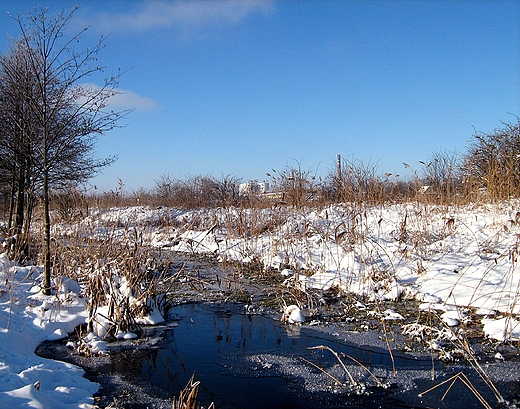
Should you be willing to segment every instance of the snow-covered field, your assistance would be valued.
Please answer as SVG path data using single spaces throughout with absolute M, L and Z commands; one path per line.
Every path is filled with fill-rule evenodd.
M 221 209 L 190 211 L 162 208 L 132 207 L 98 211 L 76 224 L 57 226 L 59 232 L 78 230 L 90 235 L 102 236 L 108 232 L 122 241 L 138 230 L 142 243 L 172 250 L 214 254 L 221 259 L 263 263 L 264 267 L 279 270 L 286 278 L 286 285 L 305 291 L 335 287 L 374 299 L 415 299 L 421 301 L 420 308 L 436 311 L 447 326 L 455 326 L 466 319 L 469 308 L 478 312 L 487 336 L 494 339 L 511 341 L 520 339 L 520 326 L 516 318 L 520 311 L 520 271 L 517 267 L 520 235 L 519 202 L 513 201 L 497 205 L 475 205 L 462 207 L 428 206 L 416 203 L 367 207 L 334 205 L 323 209 Z M 98 387 L 82 377 L 82 371 L 70 365 L 39 358 L 33 352 L 41 341 L 63 337 L 87 319 L 87 300 L 79 296 L 75 283 L 66 283 L 59 296 L 45 297 L 38 293 L 39 267 L 15 267 L 2 254 L 1 258 L 0 315 L 0 407 L 85 408 L 93 404 L 92 395 Z M 102 342 L 94 337 L 91 342 L 102 350 Z

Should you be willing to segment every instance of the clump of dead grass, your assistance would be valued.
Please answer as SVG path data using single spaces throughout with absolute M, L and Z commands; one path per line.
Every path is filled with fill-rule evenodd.
M 59 277 L 68 277 L 78 282 L 82 289 L 82 295 L 88 299 L 88 330 L 100 332 L 102 336 L 113 337 L 119 332 L 139 331 L 139 321 L 161 306 L 158 290 L 165 277 L 169 261 L 168 259 L 161 259 L 160 253 L 144 244 L 143 231 L 130 223 L 121 229 L 119 222 L 102 228 L 96 224 L 75 224 L 73 228 L 64 224 L 55 230 L 52 250 L 53 258 L 53 275 Z

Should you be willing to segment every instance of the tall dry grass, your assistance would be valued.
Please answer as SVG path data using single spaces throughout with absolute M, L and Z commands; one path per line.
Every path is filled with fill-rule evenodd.
M 68 214 L 54 227 L 52 246 L 52 272 L 54 277 L 66 277 L 77 281 L 89 303 L 88 331 L 98 330 L 104 336 L 113 337 L 120 331 L 136 331 L 140 330 L 139 319 L 146 316 L 154 309 L 163 308 L 159 287 L 163 284 L 171 260 L 145 243 L 144 236 L 146 232 L 138 223 L 118 220 L 100 222 L 94 218 L 71 219 Z M 98 314 L 104 307 L 101 321 Z M 58 219 L 62 213 L 56 212 L 54 216 Z

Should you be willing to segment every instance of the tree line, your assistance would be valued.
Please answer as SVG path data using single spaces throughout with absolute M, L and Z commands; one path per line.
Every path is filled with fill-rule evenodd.
M 90 196 L 91 202 L 104 206 L 141 204 L 145 205 L 177 207 L 186 209 L 231 206 L 240 207 L 286 205 L 298 208 L 309 205 L 324 205 L 341 202 L 375 204 L 393 203 L 414 200 L 435 204 L 460 204 L 482 201 L 499 201 L 520 197 L 520 118 L 513 123 L 502 122 L 500 127 L 488 133 L 476 132 L 468 142 L 467 151 L 460 153 L 444 150 L 433 152 L 427 159 L 418 162 L 416 168 L 403 162 L 404 169 L 413 176 L 402 177 L 398 174 L 381 173 L 376 163 L 338 156 L 334 166 L 322 177 L 316 175 L 316 170 L 304 168 L 301 162 L 295 160 L 280 170 L 273 169 L 265 175 L 270 191 L 266 193 L 251 189 L 241 190 L 244 181 L 237 176 L 227 175 L 220 177 L 198 175 L 185 178 L 175 178 L 169 175 L 163 175 L 156 179 L 154 187 L 150 190 L 140 189 L 135 192 L 125 193 L 122 189 Z M 65 196 L 74 196 L 78 204 L 76 192 Z M 244 182 L 253 185 L 258 181 Z

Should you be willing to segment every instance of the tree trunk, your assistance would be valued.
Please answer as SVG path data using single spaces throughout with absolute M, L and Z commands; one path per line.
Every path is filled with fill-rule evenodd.
M 51 295 L 50 281 L 51 283 L 51 258 L 50 239 L 51 241 L 50 230 L 51 225 L 50 216 L 50 207 L 48 179 L 48 170 L 44 170 L 43 177 L 43 199 L 44 221 L 44 246 L 43 251 L 44 261 L 43 292 L 44 295 Z
M 24 185 L 25 181 L 25 174 L 24 167 L 20 164 L 18 168 L 19 169 L 17 178 L 18 182 L 18 185 L 16 189 L 16 207 L 14 227 L 14 235 L 15 233 L 18 237 L 22 231 L 22 227 L 24 223 L 25 197 L 25 190 L 26 190 Z
M 19 250 L 22 256 L 26 258 L 31 258 L 30 249 L 30 232 L 32 216 L 33 211 L 35 204 L 35 198 L 32 192 L 33 190 L 30 184 L 30 178 L 27 173 L 27 178 L 25 186 L 27 186 L 26 199 L 26 211 L 24 220 L 24 224 L 22 234 L 22 240 L 23 246 Z
M 16 180 L 16 167 L 13 163 L 12 174 L 10 189 L 9 208 L 8 233 L 8 234 L 12 235 L 11 229 L 13 224 L 14 208 L 15 204 Z

